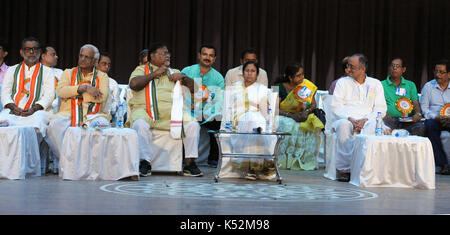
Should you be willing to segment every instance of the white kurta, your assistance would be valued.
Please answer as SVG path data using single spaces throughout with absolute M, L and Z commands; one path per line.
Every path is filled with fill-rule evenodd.
M 103 106 L 105 107 L 104 113 L 109 114 L 113 116 L 117 111 L 120 104 L 119 93 L 119 88 L 118 84 L 114 79 L 109 77 L 109 94 L 107 102 L 107 105 Z
M 360 84 L 350 77 L 343 77 L 337 82 L 331 103 L 331 111 L 332 119 L 336 120 L 332 125 L 337 135 L 336 169 L 344 171 L 349 171 L 350 167 L 351 158 L 353 151 L 353 125 L 347 119 L 351 117 L 358 120 L 359 119 L 367 118 L 368 120 L 361 131 L 362 134 L 374 134 L 375 128 L 375 121 L 378 111 L 383 117 L 386 113 L 387 107 L 384 95 L 384 91 L 381 83 L 378 79 L 367 77 L 364 83 Z
M 52 106 L 53 112 L 51 113 L 55 114 L 58 113 L 60 104 L 60 99 L 57 95 L 55 90 L 55 98 L 53 102 L 52 101 Z M 54 76 L 58 82 L 60 81 L 63 71 L 63 70 L 56 68 L 51 68 L 54 74 Z M 56 87 L 56 84 L 55 85 Z
M 17 116 L 13 114 L 10 114 L 11 109 L 4 109 L 0 114 L 0 122 L 7 121 L 14 126 L 31 126 L 39 129 L 43 136 L 45 136 L 48 123 L 51 114 L 46 111 L 36 111 L 33 115 L 26 117 Z M 42 106 L 45 110 L 49 110 L 54 99 L 55 92 L 54 77 L 53 71 L 49 67 L 43 66 L 41 94 L 36 103 Z M 2 104 L 6 105 L 10 103 L 16 103 L 11 98 L 13 82 L 14 82 L 14 73 L 18 64 L 10 67 L 6 73 L 2 88 L 1 96 Z M 25 78 L 31 78 L 36 67 L 36 65 L 29 67 L 25 64 Z M 24 96 L 17 107 L 24 108 L 29 97 Z

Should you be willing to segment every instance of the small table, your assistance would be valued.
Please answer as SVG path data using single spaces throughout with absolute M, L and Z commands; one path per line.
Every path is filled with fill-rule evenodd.
M 350 184 L 363 187 L 393 187 L 410 188 L 435 189 L 435 167 L 433 151 L 431 144 L 428 138 L 416 136 L 412 136 L 400 138 L 389 135 L 379 136 L 359 134 L 355 136 L 354 148 L 351 165 L 351 175 Z
M 278 162 L 278 150 L 282 140 L 283 140 L 286 135 L 292 135 L 289 133 L 279 133 L 275 132 L 271 133 L 243 133 L 231 132 L 217 131 L 211 130 L 207 132 L 214 133 L 218 144 L 219 152 L 219 159 L 216 173 L 214 177 L 216 183 L 218 181 L 220 172 L 222 165 L 222 158 L 225 157 L 248 158 L 263 158 L 270 157 L 274 161 L 277 177 L 277 182 L 281 184 L 282 182 L 282 178 L 279 171 Z M 244 147 L 255 147 L 253 146 L 248 146 L 248 142 L 238 140 L 243 137 L 254 139 L 260 138 L 263 142 L 264 139 L 270 141 L 275 139 L 269 137 L 273 137 L 277 139 L 272 150 L 266 151 L 257 151 L 252 152 L 252 150 L 248 151 L 244 151 Z M 231 139 L 240 143 L 232 143 Z M 273 147 L 267 145 L 264 147 Z
M 118 180 L 134 176 L 138 178 L 139 174 L 139 162 L 137 132 L 129 128 L 108 128 L 101 130 L 85 129 L 78 127 L 69 127 L 64 137 L 60 160 L 60 170 L 59 174 L 61 178 L 69 180 Z

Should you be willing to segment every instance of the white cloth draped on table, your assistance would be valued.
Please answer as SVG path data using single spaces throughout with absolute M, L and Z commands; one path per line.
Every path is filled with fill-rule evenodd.
M 15 179 L 25 179 L 26 175 L 39 176 L 41 175 L 39 147 L 38 140 L 35 129 L 32 127 L 0 127 L 0 178 Z
M 408 188 L 435 189 L 435 166 L 431 142 L 426 138 L 415 136 L 410 136 L 406 138 L 399 138 L 392 136 L 384 136 L 380 137 L 365 135 L 357 135 L 355 138 L 355 147 L 353 153 L 351 165 L 351 178 L 350 183 L 357 186 L 366 187 L 393 187 Z
M 91 129 L 86 130 L 76 127 L 69 127 L 65 134 L 61 150 L 60 163 L 60 177 L 64 179 L 73 180 L 117 180 L 132 176 L 139 176 L 139 163 L 137 139 L 136 131 L 128 128 L 119 129 L 113 128 L 104 129 L 99 131 Z

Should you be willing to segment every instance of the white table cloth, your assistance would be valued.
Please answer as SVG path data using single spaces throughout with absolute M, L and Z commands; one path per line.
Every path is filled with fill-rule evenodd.
M 60 167 L 59 176 L 64 179 L 71 180 L 117 180 L 132 176 L 139 176 L 139 161 L 137 141 L 137 134 L 135 130 L 127 128 L 117 129 L 119 128 L 109 128 L 101 130 L 87 129 L 87 130 L 77 127 L 69 127 L 64 137 L 60 160 Z
M 393 187 L 410 188 L 435 189 L 435 167 L 433 151 L 431 144 L 428 138 L 412 136 L 401 138 L 390 136 L 356 135 L 355 138 L 354 148 L 351 165 L 351 176 L 350 183 L 357 186 L 366 187 Z
M 41 168 L 40 170 L 41 163 L 40 159 L 39 146 L 35 129 L 32 127 L 0 127 L 0 178 L 15 179 L 25 179 L 26 175 L 39 176 L 41 175 Z

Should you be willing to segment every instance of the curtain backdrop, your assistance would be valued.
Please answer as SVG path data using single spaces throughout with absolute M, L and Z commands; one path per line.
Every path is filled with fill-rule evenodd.
M 450 0 L 444 0 L 248 0 L 166 0 L 162 1 L 128 0 L 1 0 L 0 37 L 9 43 L 10 51 L 6 61 L 10 65 L 17 63 L 21 60 L 19 52 L 22 39 L 28 36 L 35 36 L 44 44 L 55 46 L 59 56 L 58 67 L 63 69 L 76 66 L 80 47 L 89 42 L 112 55 L 112 68 L 109 75 L 121 83 L 127 85 L 131 72 L 136 68 L 138 52 L 154 41 L 160 41 L 167 44 L 172 55 L 172 67 L 181 69 L 197 62 L 198 47 L 203 43 L 215 45 L 217 52 L 217 59 L 214 67 L 224 75 L 229 69 L 238 65 L 241 53 L 246 47 L 254 47 L 259 52 L 260 64 L 268 73 L 271 83 L 283 72 L 287 63 L 295 60 L 304 64 L 306 77 L 322 89 L 327 89 L 333 80 L 343 74 L 340 63 L 343 57 L 359 52 L 365 54 L 369 60 L 368 74 L 382 80 L 386 78 L 388 65 L 393 57 L 403 57 L 407 67 L 405 78 L 414 81 L 420 90 L 426 81 L 433 79 L 432 64 L 437 59 L 450 57 Z

